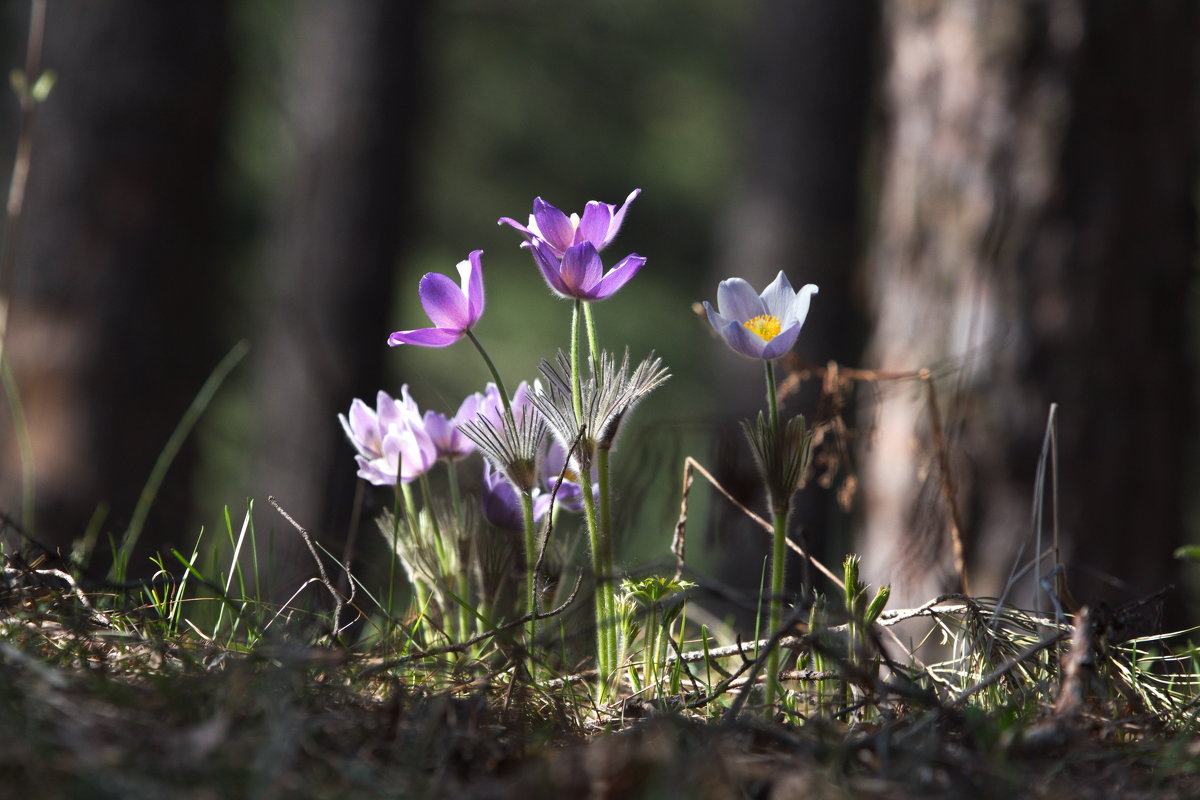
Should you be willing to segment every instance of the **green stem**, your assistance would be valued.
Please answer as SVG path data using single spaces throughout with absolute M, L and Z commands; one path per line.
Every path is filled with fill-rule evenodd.
M 786 560 L 786 527 L 790 498 L 769 497 L 773 515 L 773 544 L 771 570 L 772 575 L 768 635 L 772 637 L 781 624 Z M 777 400 L 775 376 L 772 361 L 766 360 L 765 365 L 767 397 L 770 417 L 771 435 L 775 437 L 775 448 L 782 446 Z M 768 654 L 767 671 L 766 704 L 771 714 L 775 698 L 779 691 L 778 681 L 779 667 L 779 648 L 775 645 Z
M 417 527 L 418 523 L 417 512 L 411 486 L 407 483 L 398 483 L 405 508 L 405 515 L 411 542 L 416 543 L 418 539 Z M 429 592 L 423 583 L 419 578 L 414 564 L 412 581 L 417 610 L 423 621 L 428 606 Z M 418 631 L 425 626 L 418 624 Z M 396 557 L 399 558 L 398 550 Z
M 448 483 L 452 506 L 455 510 L 456 517 L 461 526 L 464 520 L 464 512 L 462 504 L 459 481 L 456 464 L 453 458 L 448 458 L 446 462 L 447 476 Z
M 516 422 L 512 410 L 508 392 L 502 379 L 492 360 L 481 343 L 472 331 L 468 329 L 466 334 L 481 355 L 495 382 L 500 394 L 503 405 L 510 422 L 515 426 Z
M 581 476 L 586 526 L 588 531 L 595 585 L 595 609 L 597 648 L 597 663 L 599 694 L 602 701 L 606 700 L 609 694 L 613 666 L 609 656 L 614 653 L 615 641 L 611 629 L 613 618 L 610 608 L 611 588 L 605 560 L 605 544 L 602 540 L 601 528 L 598 522 L 596 505 L 587 476 Z
M 776 394 L 777 395 L 775 378 L 773 365 L 773 361 L 767 360 L 765 364 L 767 391 L 767 396 L 770 420 L 772 431 L 777 436 L 780 430 L 779 423 L 779 419 Z
M 610 450 L 601 447 L 596 454 L 596 461 L 599 490 L 599 526 L 597 542 L 601 550 L 602 568 L 606 581 L 606 602 L 609 606 L 610 625 L 616 623 L 610 621 L 615 614 L 615 600 L 613 600 L 613 583 L 615 579 L 612 525 L 610 466 Z M 607 656 L 610 669 L 617 670 L 617 644 L 614 627 L 607 640 L 608 648 Z M 585 487 L 585 494 L 591 495 L 590 478 L 581 475 L 581 486 Z
M 572 387 L 572 401 L 577 424 L 581 425 L 583 421 L 582 407 L 580 366 L 581 356 L 581 342 L 579 320 L 582 301 L 576 298 L 573 307 L 570 336 L 571 340 L 571 349 L 570 356 Z
M 470 636 L 469 629 L 471 618 L 464 604 L 468 601 L 470 586 L 469 553 L 467 558 L 462 558 L 461 549 L 457 571 L 457 589 L 460 600 L 459 611 L 460 635 L 463 640 Z M 464 518 L 457 470 L 454 458 L 448 458 L 446 462 L 448 484 L 452 507 L 455 515 L 456 547 L 459 537 L 464 535 Z
M 594 372 L 599 364 L 599 353 L 592 312 L 592 305 L 589 301 L 583 304 L 589 348 Z
M 530 614 L 537 615 L 537 591 L 535 570 L 537 559 L 537 549 L 533 499 L 530 492 L 520 492 L 524 524 L 524 545 L 526 560 L 526 567 L 527 609 Z M 536 635 L 537 623 L 536 618 L 531 618 L 528 624 L 528 644 L 530 656 L 531 677 L 533 664 L 532 651 Z
M 774 533 L 769 624 L 766 636 L 772 636 L 781 626 L 786 557 L 786 530 L 788 509 L 785 508 L 773 514 Z M 768 654 L 766 701 L 769 710 L 779 690 L 778 682 L 780 649 L 777 644 Z

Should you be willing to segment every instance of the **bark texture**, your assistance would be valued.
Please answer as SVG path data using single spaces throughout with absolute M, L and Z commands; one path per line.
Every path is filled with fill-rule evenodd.
M 43 62 L 59 79 L 37 118 L 23 228 L 12 285 L 7 351 L 21 396 L 33 449 L 35 534 L 48 544 L 62 546 L 81 536 L 94 512 L 107 507 L 103 530 L 121 536 L 154 462 L 220 354 L 207 323 L 216 284 L 209 259 L 230 68 L 225 3 L 180 4 L 135 0 L 49 5 Z M 189 539 L 191 446 L 179 455 L 151 513 L 144 542 Z M 22 468 L 8 407 L 0 416 L 0 508 L 18 516 L 22 497 Z
M 352 451 L 336 421 L 357 395 L 372 404 L 382 382 L 390 306 L 396 262 L 411 209 L 411 140 L 421 82 L 417 46 L 423 3 L 373 0 L 333 3 L 306 0 L 296 5 L 293 49 L 286 78 L 285 112 L 291 141 L 290 175 L 283 191 L 269 248 L 262 328 L 256 342 L 255 407 L 259 415 L 257 475 L 253 482 L 261 509 L 271 494 L 302 524 L 325 537 L 334 553 L 349 524 L 356 479 Z M 283 569 L 300 557 L 303 572 L 312 568 L 294 531 L 279 519 L 269 525 L 282 536 L 276 546 Z M 285 585 L 294 576 L 280 572 Z
M 1081 601 L 1124 598 L 1155 589 L 1171 580 L 1171 551 L 1183 538 L 1183 490 L 1194 410 L 1187 355 L 1187 291 L 1196 267 L 1196 62 L 1197 6 L 1184 0 L 1141 3 L 930 0 L 886 5 L 888 133 L 882 159 L 882 199 L 868 276 L 876 320 L 869 363 L 885 369 L 933 368 L 937 380 L 973 592 L 991 594 L 1002 588 L 1018 552 L 1032 560 L 1031 521 L 1035 476 L 1049 405 L 1058 403 L 1059 521 L 1070 586 Z M 900 604 L 956 586 L 943 481 L 930 441 L 928 405 L 917 383 L 890 386 L 876 411 L 877 431 L 864 453 L 866 571 L 872 580 L 896 582 Z

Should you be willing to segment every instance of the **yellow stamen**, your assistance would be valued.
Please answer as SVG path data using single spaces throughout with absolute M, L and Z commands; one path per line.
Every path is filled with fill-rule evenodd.
M 769 315 L 760 315 L 747 320 L 743 324 L 746 328 L 766 341 L 770 341 L 781 333 L 782 328 L 779 318 Z

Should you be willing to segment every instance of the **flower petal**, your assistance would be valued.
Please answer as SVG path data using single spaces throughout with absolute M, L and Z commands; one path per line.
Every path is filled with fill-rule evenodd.
M 740 354 L 753 358 L 762 358 L 767 342 L 756 334 L 750 331 L 742 324 L 736 321 L 730 321 L 719 333 L 729 346 Z
M 796 298 L 796 294 L 783 271 L 780 271 L 776 277 L 760 295 L 767 313 L 781 320 L 787 316 Z
M 426 313 L 437 328 L 464 330 L 471 324 L 467 298 L 459 285 L 446 276 L 438 273 L 427 273 L 420 281 L 418 292 L 423 307 Z
M 632 201 L 640 195 L 641 189 L 637 188 L 629 194 L 624 202 L 621 206 L 612 216 L 609 231 L 606 238 L 606 244 L 611 241 L 617 234 L 621 226 L 628 207 Z
M 559 253 L 564 252 L 571 244 L 575 231 L 575 227 L 565 213 L 538 197 L 534 199 L 533 214 L 540 236 Z
M 574 238 L 574 243 L 589 241 L 598 250 L 602 249 L 608 244 L 610 239 L 609 232 L 611 227 L 613 206 L 595 201 L 589 201 L 586 206 Z
M 801 327 L 801 323 L 794 323 L 764 345 L 761 357 L 767 360 L 777 358 L 790 350 L 797 340 Z
M 817 286 L 813 284 L 806 284 L 797 292 L 788 315 L 788 318 L 783 321 L 785 325 L 793 320 L 802 326 L 805 321 L 809 310 L 812 295 L 816 294 L 820 291 Z
M 374 485 L 395 485 L 397 476 L 393 473 L 389 474 L 381 468 L 382 459 L 369 460 L 358 454 L 355 459 L 359 467 L 357 475 Z
M 388 340 L 389 346 L 396 346 L 404 344 L 409 344 L 428 347 L 445 347 L 455 343 L 464 335 L 464 331 L 460 330 L 441 328 L 426 328 L 407 331 L 398 331 L 391 334 Z
M 552 291 L 563 297 L 569 297 L 568 287 L 564 283 L 560 274 L 561 268 L 561 261 L 548 243 L 540 239 L 535 239 L 530 246 L 535 262 Z
M 528 240 L 536 237 L 536 233 L 529 228 L 519 223 L 515 219 L 505 217 L 499 219 L 497 224 L 500 225 L 506 224 L 512 227 L 522 234 Z
M 603 265 L 595 247 L 589 241 L 567 248 L 562 260 L 560 276 L 562 284 L 567 287 L 569 296 L 588 299 L 589 290 L 600 280 L 603 273 Z
M 708 320 L 715 331 L 719 334 L 730 322 L 717 311 L 711 305 L 708 301 L 703 301 L 702 304 L 706 311 Z
M 635 254 L 630 254 L 623 259 L 589 291 L 589 300 L 602 300 L 612 295 L 632 279 L 646 262 L 645 258 Z
M 402 420 L 405 413 L 405 408 L 403 403 L 391 397 L 387 392 L 380 390 L 377 394 L 376 402 L 378 434 L 381 439 L 390 426 Z M 379 452 L 383 452 L 380 447 Z
M 485 298 L 481 260 L 482 250 L 475 250 L 470 253 L 467 260 L 459 263 L 457 267 L 461 280 L 461 289 L 467 301 L 469 323 L 466 328 L 473 327 L 482 315 L 485 303 Z
M 731 321 L 743 322 L 766 312 L 765 306 L 759 296 L 748 282 L 740 278 L 732 278 L 720 282 L 717 295 L 717 307 L 721 316 Z

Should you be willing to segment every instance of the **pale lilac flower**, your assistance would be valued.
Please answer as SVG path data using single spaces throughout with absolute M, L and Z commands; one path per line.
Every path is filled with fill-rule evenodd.
M 397 400 L 381 390 L 378 394 L 376 408 L 372 409 L 359 399 L 353 400 L 349 415 L 339 415 L 339 421 L 351 442 L 357 450 L 358 476 L 375 485 L 394 485 L 398 482 L 407 483 L 427 471 L 436 460 L 437 450 L 404 386 L 402 390 L 403 399 Z
M 526 227 L 510 218 L 501 218 L 497 224 L 508 224 L 525 236 L 528 244 L 532 244 L 534 240 L 541 240 L 549 246 L 557 258 L 561 259 L 569 247 L 588 241 L 597 251 L 602 250 L 615 238 L 621 226 L 628 206 L 640 193 L 641 189 L 634 189 L 620 207 L 592 200 L 586 204 L 583 215 L 573 214 L 569 216 L 539 197 L 534 200 L 533 211 Z
M 451 419 L 444 414 L 431 410 L 426 412 L 423 418 L 424 426 L 437 448 L 439 458 L 453 460 L 467 456 L 475 449 L 475 445 L 460 430 L 460 424 L 475 419 L 484 397 L 479 393 L 474 393 L 463 400 L 457 412 Z
M 460 286 L 444 274 L 428 273 L 420 280 L 418 292 L 423 308 L 436 327 L 393 332 L 388 340 L 388 345 L 410 344 L 429 347 L 445 347 L 458 341 L 481 318 L 485 302 L 480 249 L 470 253 L 467 259 L 456 266 L 460 276 Z
M 740 278 L 726 279 L 719 284 L 716 310 L 705 300 L 704 305 L 711 325 L 733 350 L 748 357 L 767 360 L 775 359 L 791 349 L 808 314 L 811 296 L 819 291 L 816 285 L 808 284 L 795 292 L 782 270 L 776 278 L 761 294 L 757 294 L 748 282 Z
M 646 259 L 636 254 L 627 255 L 614 267 L 606 273 L 596 247 L 589 241 L 570 246 L 560 257 L 552 246 L 542 239 L 535 239 L 529 246 L 533 254 L 534 260 L 552 291 L 564 298 L 592 301 L 602 300 L 610 296 L 631 280 L 645 263 Z
M 477 415 L 479 419 L 485 421 L 494 429 L 500 430 L 504 426 L 505 410 L 499 389 L 494 382 L 489 382 L 486 386 L 482 397 L 477 408 Z M 534 415 L 538 413 L 533 407 L 531 401 L 531 387 L 529 383 L 523 380 L 518 385 L 516 390 L 510 399 L 510 403 L 515 422 L 519 425 L 526 416 Z M 541 386 L 535 380 L 533 392 Z
M 566 450 L 558 441 L 552 439 L 543 462 L 542 471 L 542 480 L 546 497 L 552 497 L 559 507 L 577 513 L 583 510 L 583 499 L 578 462 L 566 465 Z M 595 469 L 593 465 L 592 486 L 593 497 L 598 499 L 599 485 L 594 479 Z M 557 494 L 553 494 L 561 476 L 562 482 L 558 486 Z
M 498 471 L 493 470 L 490 463 L 485 459 L 481 492 L 480 505 L 484 518 L 493 525 L 504 530 L 517 531 L 524 531 L 524 521 L 522 505 L 516 488 Z M 533 493 L 534 515 L 535 522 L 540 521 L 550 507 L 550 496 L 535 489 Z
M 521 491 L 532 493 L 537 484 L 537 468 L 546 431 L 541 415 L 531 402 L 531 390 L 528 382 L 522 381 L 510 401 L 513 415 L 511 420 L 506 413 L 499 389 L 491 382 L 487 386 L 475 420 L 463 422 L 459 429 L 479 447 L 481 453 Z

